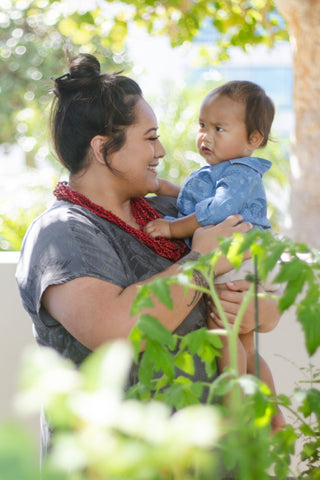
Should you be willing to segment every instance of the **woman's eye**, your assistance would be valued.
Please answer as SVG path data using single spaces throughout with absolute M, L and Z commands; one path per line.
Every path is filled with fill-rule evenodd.
M 155 136 L 157 137 L 149 137 L 150 142 L 151 141 L 155 141 L 159 139 L 159 136 Z

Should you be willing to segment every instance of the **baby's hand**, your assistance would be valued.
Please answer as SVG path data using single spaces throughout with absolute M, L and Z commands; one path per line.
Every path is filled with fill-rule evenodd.
M 153 237 L 158 237 L 171 238 L 170 223 L 170 221 L 163 219 L 157 219 L 155 220 L 150 222 L 144 227 L 144 231 L 148 234 Z

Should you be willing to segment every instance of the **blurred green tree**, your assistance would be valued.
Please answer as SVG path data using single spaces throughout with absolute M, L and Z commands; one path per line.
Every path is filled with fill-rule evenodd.
M 320 162 L 315 161 L 320 150 L 318 136 L 314 135 L 320 124 L 320 92 L 318 86 L 318 49 L 313 47 L 318 43 L 320 33 L 317 20 L 320 16 L 320 0 L 217 0 L 182 1 L 170 0 L 165 2 L 130 0 L 119 2 L 103 0 L 92 0 L 86 3 L 68 0 L 28 0 L 20 1 L 2 0 L 0 7 L 0 49 L 1 61 L 0 72 L 2 80 L 0 93 L 6 100 L 1 110 L 1 122 L 0 143 L 8 145 L 18 142 L 27 154 L 27 162 L 32 165 L 37 152 L 47 156 L 47 134 L 37 113 L 47 105 L 47 98 L 44 94 L 50 87 L 49 77 L 63 70 L 65 45 L 70 42 L 70 52 L 87 51 L 100 55 L 110 64 L 123 68 L 128 60 L 125 50 L 125 42 L 130 22 L 134 22 L 152 34 L 168 34 L 173 47 L 192 40 L 199 31 L 204 20 L 210 18 L 218 35 L 209 61 L 220 61 L 228 58 L 228 48 L 237 46 L 248 52 L 255 45 L 265 44 L 270 47 L 290 38 L 294 48 L 294 99 L 296 118 L 295 140 L 292 158 L 291 199 L 291 209 L 294 237 L 319 248 L 320 197 L 317 181 L 319 177 Z
M 229 46 L 238 46 L 246 50 L 249 44 L 267 43 L 270 47 L 275 40 L 287 39 L 287 34 L 280 17 L 276 15 L 273 3 L 263 0 L 231 2 L 227 0 L 211 2 L 207 1 L 195 2 L 188 0 L 177 2 L 173 0 L 165 2 L 149 1 L 145 2 L 126 0 L 122 4 L 118 2 L 93 0 L 85 5 L 81 2 L 54 0 L 30 0 L 20 1 L 2 0 L 0 7 L 0 72 L 2 80 L 0 90 L 3 101 L 0 114 L 1 129 L 0 134 L 0 144 L 10 145 L 18 143 L 26 153 L 27 164 L 34 167 L 36 154 L 48 155 L 47 143 L 48 133 L 43 127 L 42 113 L 49 103 L 47 93 L 51 88 L 50 76 L 63 72 L 66 67 L 66 48 L 70 55 L 80 52 L 93 53 L 98 56 L 104 69 L 120 69 L 128 67 L 128 59 L 125 49 L 125 42 L 129 23 L 133 21 L 150 33 L 168 34 L 173 47 L 192 40 L 199 30 L 204 19 L 209 17 L 220 35 L 216 45 L 216 58 L 220 60 L 227 58 L 227 50 Z
M 47 109 L 50 102 L 49 92 L 52 84 L 50 76 L 61 74 L 66 68 L 68 55 L 72 56 L 80 51 L 98 54 L 104 69 L 120 70 L 127 62 L 122 54 L 115 54 L 111 49 L 111 40 L 96 23 L 97 11 L 81 13 L 76 12 L 76 6 L 72 9 L 62 2 L 55 2 L 32 0 L 22 2 L 5 0 L 0 3 L 0 53 L 1 57 L 0 70 L 1 79 L 0 93 L 3 100 L 1 105 L 0 120 L 2 127 L 0 133 L 0 142 L 6 151 L 13 144 L 19 144 L 26 155 L 26 164 L 34 167 L 37 156 L 46 157 L 50 154 L 48 147 L 48 130 L 43 127 L 43 110 Z

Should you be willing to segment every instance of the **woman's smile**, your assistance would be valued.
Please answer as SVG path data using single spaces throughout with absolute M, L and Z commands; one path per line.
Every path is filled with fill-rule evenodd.
M 158 164 L 154 165 L 151 165 L 147 166 L 147 169 L 151 171 L 156 175 L 157 175 L 157 173 L 156 169 L 158 165 Z

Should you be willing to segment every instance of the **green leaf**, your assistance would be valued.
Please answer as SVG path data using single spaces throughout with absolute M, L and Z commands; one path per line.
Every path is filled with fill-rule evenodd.
M 299 411 L 301 411 L 305 417 L 310 417 L 314 413 L 320 423 L 320 391 L 313 388 L 306 390 L 301 390 L 295 394 L 299 396 L 302 401 L 302 405 L 299 406 Z
M 162 303 L 168 308 L 171 310 L 173 309 L 173 301 L 171 297 L 170 286 L 169 284 L 170 280 L 169 278 L 157 278 L 156 280 L 152 282 L 149 286 L 151 291 L 159 300 Z
M 314 431 L 311 426 L 310 426 L 306 424 L 301 424 L 300 429 L 301 433 L 306 436 L 312 437 L 317 436 L 317 432 Z
M 307 350 L 310 355 L 314 354 L 320 346 L 320 304 L 310 299 L 306 299 L 300 303 L 297 308 L 297 314 L 299 322 L 301 323 L 305 334 L 305 338 Z
M 318 458 L 318 453 L 319 445 L 315 442 L 309 442 L 305 444 L 304 443 L 301 454 L 301 458 L 303 461 L 309 459 L 314 456 L 316 455 Z
M 291 306 L 294 302 L 298 294 L 301 292 L 305 282 L 305 277 L 301 274 L 287 283 L 285 290 L 282 296 L 279 301 L 279 306 L 280 312 L 283 312 Z M 281 281 L 277 275 L 275 281 Z
M 174 335 L 165 327 L 154 317 L 148 314 L 140 316 L 138 320 L 137 325 L 140 331 L 144 333 L 147 338 L 154 341 L 162 344 L 167 345 L 172 349 L 174 349 L 176 345 L 177 337 Z
M 147 285 L 143 285 L 138 288 L 137 294 L 132 304 L 131 308 L 130 313 L 132 316 L 137 313 L 140 313 L 143 308 L 151 308 L 155 305 L 154 304 L 150 296 L 150 291 Z
M 219 335 L 213 330 L 206 330 L 206 335 L 209 342 L 212 346 L 219 350 L 220 349 L 224 346 L 223 345 L 220 335 Z
M 166 350 L 165 347 L 156 341 L 153 341 L 149 339 L 146 345 L 146 348 L 143 357 L 148 357 L 149 362 L 152 366 L 152 371 L 159 371 L 165 373 L 171 381 L 174 377 L 175 372 L 174 367 L 173 355 Z
M 171 405 L 176 409 L 180 409 L 186 406 L 200 403 L 200 399 L 202 394 L 203 388 L 202 384 L 199 382 L 193 382 L 185 377 L 178 377 L 170 387 L 166 391 L 168 402 Z
M 152 389 L 153 385 L 151 381 L 153 376 L 153 362 L 149 355 L 147 355 L 144 353 L 141 358 L 138 375 L 139 375 L 139 381 L 143 384 L 150 389 Z
M 151 392 L 150 387 L 149 387 L 141 382 L 138 383 L 130 387 L 125 393 L 125 398 L 128 399 L 136 399 L 144 401 L 148 401 L 151 397 Z
M 204 328 L 201 328 L 188 334 L 181 339 L 181 345 L 180 347 L 181 351 L 187 348 L 192 355 L 198 355 L 202 361 L 205 365 L 206 372 L 210 378 L 215 374 L 217 370 L 216 359 L 220 352 L 219 350 L 222 345 L 221 341 L 215 333 Z
M 143 336 L 137 325 L 135 325 L 131 331 L 129 335 L 129 339 L 131 343 L 133 348 L 134 362 L 137 363 L 138 361 L 141 349 L 142 342 L 142 338 Z
M 284 282 L 292 280 L 302 276 L 302 274 L 305 268 L 304 262 L 297 258 L 293 258 L 288 262 L 282 262 L 281 264 L 281 268 L 276 280 L 279 282 Z
M 291 457 L 294 453 L 295 449 L 295 442 L 299 437 L 298 435 L 291 425 L 285 425 L 282 429 L 274 434 L 271 438 L 271 443 L 270 454 L 274 470 L 276 480 L 286 480 L 289 471 L 289 467 L 291 462 Z
M 175 366 L 186 373 L 190 375 L 194 375 L 195 371 L 194 363 L 192 355 L 186 352 L 180 352 L 175 356 L 174 361 Z
M 222 397 L 228 393 L 234 388 L 235 382 L 234 378 L 231 377 L 229 372 L 225 372 L 221 374 L 214 380 L 214 381 L 210 388 L 211 388 L 215 395 Z
M 234 234 L 233 236 L 233 240 L 229 248 L 227 256 L 228 259 L 232 264 L 234 268 L 239 268 L 242 262 L 243 258 L 243 252 L 239 251 L 241 250 L 240 248 L 241 244 L 242 234 Z
M 316 415 L 319 422 L 320 422 L 320 391 L 315 389 L 316 388 L 312 388 L 308 390 L 307 395 L 308 401 L 311 409 Z
M 246 234 L 237 234 L 239 235 L 238 240 L 239 249 L 239 253 L 243 253 L 248 250 L 252 245 L 255 241 L 256 242 L 263 234 L 264 233 L 257 229 L 253 229 Z
M 224 238 L 220 239 L 219 243 L 219 247 L 221 251 L 224 256 L 227 256 L 229 249 L 232 243 L 232 237 L 230 238 Z
M 259 273 L 264 280 L 268 273 L 272 271 L 275 267 L 281 256 L 286 246 L 281 243 L 277 243 L 273 242 L 272 244 L 272 248 L 264 249 L 262 251 L 258 263 L 258 269 Z
M 212 377 L 216 372 L 217 371 L 216 356 L 216 352 L 209 343 L 208 343 L 201 346 L 198 352 L 198 356 L 199 356 L 205 365 L 205 369 L 208 376 L 208 377 Z
M 162 376 L 156 379 L 155 385 L 155 389 L 157 392 L 155 397 L 158 401 L 160 399 L 161 401 L 161 398 L 159 398 L 159 391 L 163 391 L 171 382 L 172 380 L 172 378 L 170 378 L 166 375 L 162 375 Z
M 284 406 L 289 406 L 291 405 L 291 401 L 289 397 L 284 394 L 279 394 L 278 396 L 277 394 L 277 399 L 278 403 Z
M 194 355 L 198 353 L 201 347 L 207 340 L 207 330 L 204 328 L 202 328 L 191 332 L 183 337 L 181 341 L 181 350 L 185 349 L 183 348 L 188 348 L 188 349 L 192 355 Z
M 267 272 L 271 271 L 275 266 L 280 258 L 284 250 L 284 246 L 280 243 L 275 245 L 274 244 L 272 251 L 268 251 L 268 253 L 264 259 L 264 263 L 265 263 L 264 267 Z

